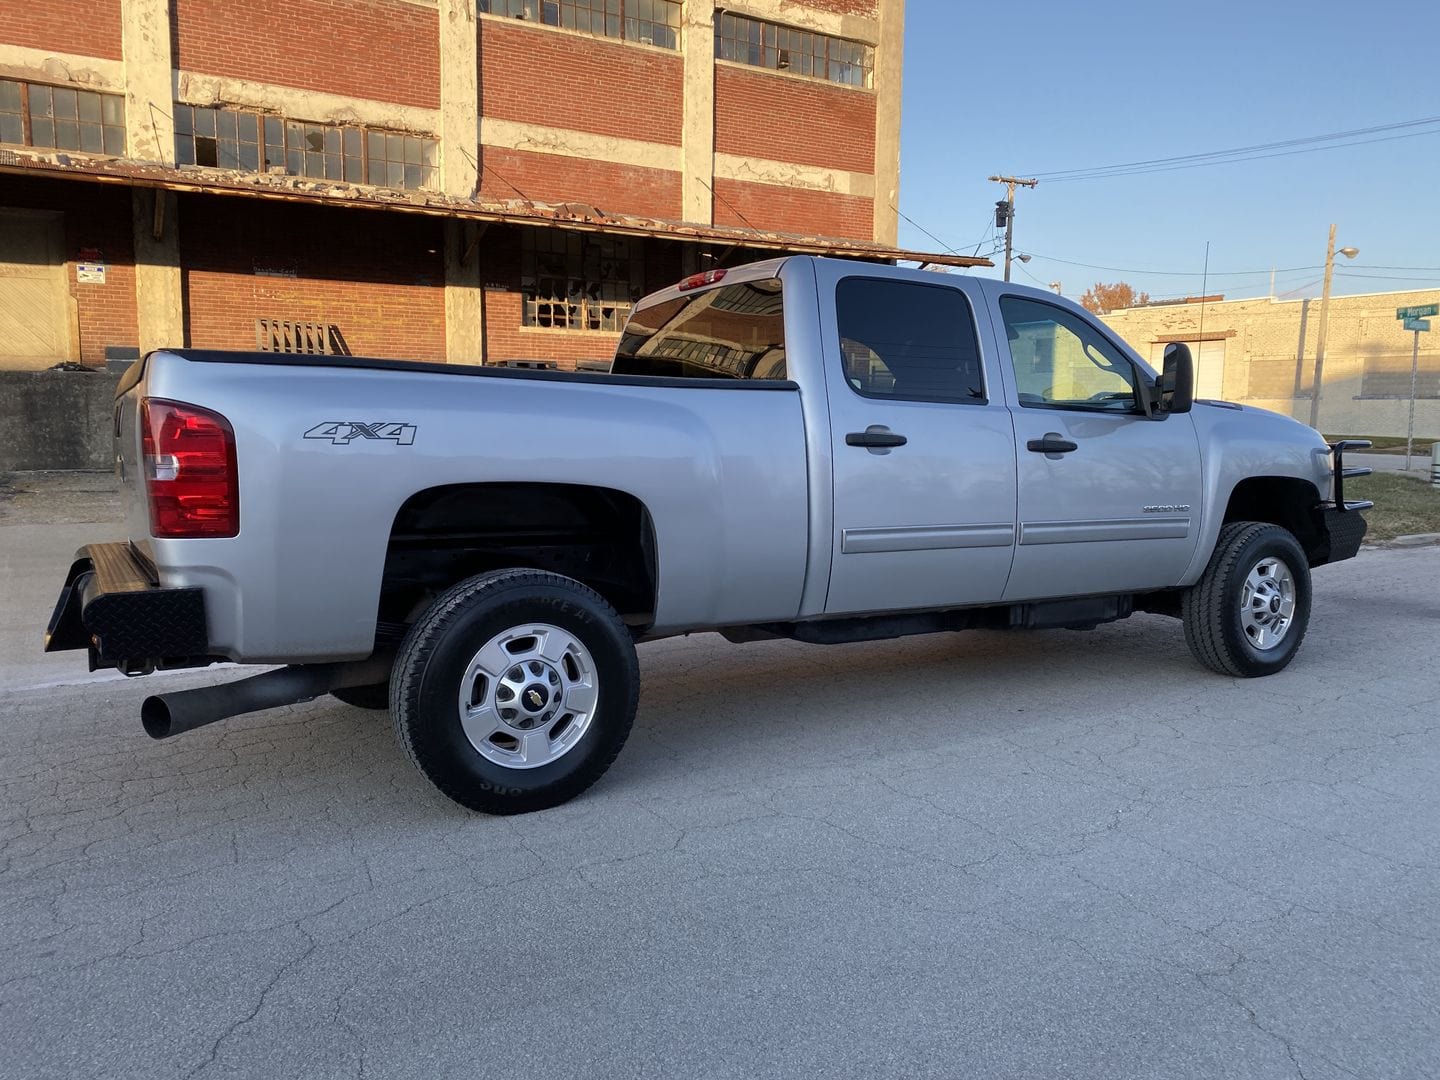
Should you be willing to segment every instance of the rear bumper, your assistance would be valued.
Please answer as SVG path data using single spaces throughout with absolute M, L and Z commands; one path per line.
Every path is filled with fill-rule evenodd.
M 92 544 L 78 550 L 44 635 L 45 652 L 88 649 L 90 668 L 115 667 L 129 674 L 141 674 L 159 667 L 193 667 L 211 663 L 203 591 L 197 588 L 163 588 L 127 543 Z

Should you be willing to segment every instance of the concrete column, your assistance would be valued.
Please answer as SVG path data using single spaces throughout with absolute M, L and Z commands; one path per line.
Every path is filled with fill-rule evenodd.
M 127 156 L 133 159 L 174 163 L 174 146 L 170 14 L 168 0 L 126 0 L 120 5 L 122 24 L 122 62 L 124 67 Z
M 132 190 L 132 207 L 139 345 L 142 354 L 157 348 L 176 348 L 184 346 L 184 313 L 178 239 L 177 198 L 173 192 L 137 188 Z
M 682 9 L 682 45 L 684 64 L 683 93 L 684 106 L 682 144 L 682 218 L 689 223 L 713 224 L 713 196 L 709 185 L 713 185 L 715 141 L 715 106 L 714 102 L 715 44 L 714 38 L 715 0 L 685 0 Z
M 876 137 L 875 152 L 874 241 L 894 246 L 898 238 L 898 211 L 899 192 L 901 103 L 903 64 L 904 0 L 879 0 L 879 36 L 875 51 Z
M 464 198 L 473 198 L 478 186 L 479 96 L 479 51 L 474 0 L 439 0 L 439 34 L 441 99 L 440 120 L 441 173 L 442 189 L 446 195 Z
M 138 160 L 174 163 L 174 145 L 170 6 L 168 0 L 127 0 L 121 5 L 127 156 Z M 184 318 L 178 240 L 177 200 L 173 193 L 136 189 L 132 193 L 132 214 L 139 344 L 142 354 L 154 348 L 184 346 Z
M 445 277 L 446 359 L 449 363 L 482 364 L 485 356 L 483 298 L 480 269 L 483 226 L 476 223 L 451 219 L 445 221 Z

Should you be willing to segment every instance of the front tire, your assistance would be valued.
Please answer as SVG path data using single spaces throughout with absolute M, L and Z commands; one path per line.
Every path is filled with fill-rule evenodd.
M 1282 527 L 1262 522 L 1233 522 L 1223 526 L 1210 562 L 1200 580 L 1183 594 L 1182 615 L 1187 643 L 1195 659 L 1211 670 L 1234 677 L 1256 677 L 1274 674 L 1290 664 L 1307 631 L 1311 607 L 1311 582 L 1308 559 L 1292 533 Z
M 471 577 L 442 594 L 410 629 L 400 649 L 391 682 L 391 711 L 399 738 L 415 765 L 442 793 L 470 809 L 493 814 L 523 813 L 556 806 L 583 792 L 608 769 L 627 739 L 638 703 L 638 664 L 631 635 L 613 608 L 587 586 L 556 574 L 530 570 L 502 570 Z

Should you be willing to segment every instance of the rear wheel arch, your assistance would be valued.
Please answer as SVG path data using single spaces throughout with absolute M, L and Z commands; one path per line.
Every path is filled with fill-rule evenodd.
M 412 620 L 437 594 L 476 574 L 502 569 L 525 568 L 560 573 L 593 589 L 638 632 L 653 623 L 659 580 L 658 554 L 653 517 L 638 496 L 616 489 L 590 485 L 519 482 L 481 482 L 435 486 L 415 492 L 397 510 L 389 532 L 380 601 L 381 634 L 387 626 L 393 631 Z

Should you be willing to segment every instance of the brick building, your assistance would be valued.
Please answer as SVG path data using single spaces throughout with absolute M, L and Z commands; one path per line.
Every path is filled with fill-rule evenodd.
M 565 364 L 608 357 L 631 301 L 690 272 L 787 251 L 843 254 L 880 260 L 914 257 L 895 249 L 903 0 L 371 0 L 0 0 L 0 367 L 37 368 L 72 359 L 92 365 L 162 346 L 328 351 L 469 363 L 554 358 Z
M 1308 424 L 1312 403 L 1320 301 L 1265 298 L 1225 301 L 1200 302 L 1158 303 L 1115 311 L 1102 318 L 1144 357 L 1159 366 L 1166 343 L 1185 341 L 1196 360 L 1196 396 L 1233 400 L 1292 415 Z M 1403 436 L 1407 429 L 1415 338 L 1395 316 L 1400 308 L 1440 303 L 1440 289 L 1331 296 L 1318 423 L 1325 434 Z M 1415 423 L 1417 436 L 1440 438 L 1440 332 L 1421 333 L 1417 358 Z

